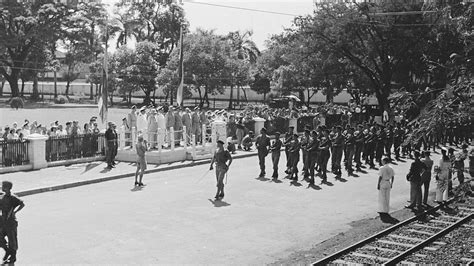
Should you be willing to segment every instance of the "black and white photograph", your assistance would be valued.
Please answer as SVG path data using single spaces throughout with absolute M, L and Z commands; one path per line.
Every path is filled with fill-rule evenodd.
M 0 265 L 427 265 L 474 265 L 474 0 L 0 0 Z

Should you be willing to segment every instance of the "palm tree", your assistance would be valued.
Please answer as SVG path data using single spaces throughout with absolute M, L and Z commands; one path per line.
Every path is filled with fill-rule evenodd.
M 260 56 L 260 52 L 255 43 L 251 39 L 253 32 L 248 30 L 243 32 L 237 31 L 231 32 L 225 37 L 230 43 L 231 48 L 233 53 L 232 56 L 247 63 L 254 64 L 259 56 Z M 229 103 L 229 108 L 232 109 L 233 107 L 233 82 L 231 82 L 231 87 Z M 240 90 L 238 90 L 237 95 L 237 103 L 239 103 L 240 97 Z

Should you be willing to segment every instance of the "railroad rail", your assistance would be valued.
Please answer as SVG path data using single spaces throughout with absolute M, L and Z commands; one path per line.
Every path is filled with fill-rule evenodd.
M 311 265 L 320 265 L 335 264 L 339 265 L 358 264 L 374 264 L 395 265 L 401 263 L 412 264 L 404 259 L 423 249 L 445 235 L 469 222 L 474 216 L 474 207 L 469 204 L 458 208 L 458 212 L 439 214 L 436 212 L 448 204 L 453 203 L 455 199 L 450 199 L 447 203 L 438 205 L 427 210 L 422 213 L 394 225 L 380 232 L 358 242 L 348 247 L 334 253 L 316 262 Z M 418 221 L 428 221 L 426 222 L 418 223 Z M 474 262 L 472 259 L 468 264 Z

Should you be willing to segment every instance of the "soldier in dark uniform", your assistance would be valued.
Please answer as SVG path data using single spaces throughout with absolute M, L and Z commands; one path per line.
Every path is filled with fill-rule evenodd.
M 369 164 L 370 168 L 375 168 L 374 162 L 375 142 L 376 134 L 375 136 L 376 131 L 376 127 L 371 127 L 367 132 L 365 136 L 364 143 L 364 144 L 366 148 L 366 156 L 365 154 L 366 160 L 366 164 Z
M 116 148 L 115 146 L 117 142 L 118 137 L 116 132 L 114 128 L 114 123 L 109 121 L 108 126 L 109 126 L 105 133 L 106 145 L 107 150 L 106 151 L 106 156 L 107 168 L 110 169 L 114 167 L 113 163 L 114 163 Z
M 311 132 L 311 137 L 306 147 L 308 159 L 308 166 L 310 178 L 310 184 L 314 185 L 315 180 L 314 179 L 315 169 L 315 165 L 318 160 L 319 146 L 319 141 L 317 132 L 314 130 L 312 131 Z
M 349 128 L 346 134 L 345 138 L 344 143 L 346 154 L 346 158 L 345 167 L 349 175 L 353 175 L 353 170 L 352 166 L 355 150 L 356 143 L 355 145 L 355 143 L 354 128 Z
M 375 126 L 377 127 L 375 145 L 375 158 L 377 163 L 378 161 L 379 165 L 379 166 L 383 166 L 382 159 L 384 151 L 385 142 L 386 136 L 385 137 L 385 132 L 382 126 L 378 125 L 380 126 Z
M 298 180 L 298 169 L 297 165 L 298 165 L 300 154 L 299 156 L 300 148 L 300 143 L 298 139 L 298 135 L 294 134 L 292 139 L 291 140 L 289 148 L 289 155 L 291 164 L 290 173 L 289 179 Z
M 280 132 L 276 132 L 275 135 L 275 139 L 272 144 L 270 148 L 272 155 L 273 171 L 272 178 L 277 179 L 278 177 L 278 167 L 280 156 L 282 145 L 283 145 L 281 140 L 280 139 Z
M 356 165 L 356 169 L 357 171 L 361 171 L 362 164 L 361 160 L 361 156 L 364 146 L 364 141 L 363 126 L 359 124 L 358 127 L 358 129 L 354 132 L 355 144 L 355 151 L 354 158 Z
M 268 152 L 270 145 L 270 140 L 266 133 L 267 132 L 266 128 L 262 128 L 260 131 L 261 134 L 256 138 L 255 144 L 256 148 L 257 148 L 259 161 L 260 171 L 259 177 L 264 177 L 266 173 L 265 170 L 265 158 L 268 154 Z
M 286 164 L 287 170 L 286 168 L 285 173 L 290 174 L 291 167 L 291 163 L 289 151 L 290 147 L 290 143 L 293 137 L 294 126 L 293 128 L 292 126 L 288 128 L 288 132 L 286 133 L 285 134 L 284 144 L 285 146 L 285 154 L 287 163 Z
M 394 149 L 395 159 L 398 160 L 399 160 L 400 156 L 400 149 L 402 141 L 403 133 L 402 129 L 400 128 L 400 124 L 397 123 L 394 129 L 393 130 L 393 135 Z
M 17 234 L 18 222 L 16 218 L 16 214 L 25 206 L 24 202 L 15 195 L 11 193 L 11 191 L 13 184 L 8 181 L 2 181 L 2 190 L 4 194 L 0 196 L 0 206 L 2 214 L 1 219 L 2 226 L 1 231 L 1 245 L 6 251 L 5 255 L 3 258 L 3 263 L 14 263 L 17 258 L 16 258 L 18 247 L 18 241 Z M 4 240 L 5 237 L 7 237 L 8 243 L 8 247 L 7 249 Z
M 391 125 L 387 125 L 385 129 L 385 154 L 391 162 L 392 159 L 391 156 L 391 151 L 393 143 L 393 130 Z
M 320 140 L 318 149 L 320 153 L 319 156 L 319 163 L 321 174 L 322 181 L 325 182 L 327 181 L 327 165 L 330 155 L 330 151 L 331 143 L 329 137 L 329 130 L 327 129 L 323 129 L 323 134 Z
M 304 134 L 301 138 L 300 144 L 302 153 L 302 157 L 303 165 L 302 173 L 305 179 L 306 178 L 309 176 L 308 161 L 307 146 L 310 140 L 310 131 L 309 129 L 305 129 Z
M 217 140 L 217 148 L 211 161 L 210 170 L 213 170 L 213 165 L 216 161 L 216 173 L 217 187 L 217 191 L 215 197 L 216 200 L 220 199 L 224 197 L 224 178 L 232 162 L 232 157 L 228 150 L 224 148 L 224 142 L 221 140 Z M 228 160 L 228 165 L 227 163 Z
M 341 127 L 337 125 L 335 132 L 331 141 L 332 147 L 332 162 L 331 160 L 332 167 L 332 171 L 335 175 L 340 176 L 342 175 L 341 167 L 341 163 L 344 145 L 344 138 L 341 133 Z

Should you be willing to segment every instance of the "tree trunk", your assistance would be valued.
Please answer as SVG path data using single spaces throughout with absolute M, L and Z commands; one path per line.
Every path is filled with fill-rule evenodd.
M 147 90 L 144 90 L 145 96 L 143 102 L 146 105 L 148 105 L 151 101 L 150 95 L 151 91 Z
M 24 93 L 25 83 L 24 79 L 22 79 L 21 92 L 21 97 L 24 97 Z
M 230 88 L 230 92 L 229 107 L 228 107 L 231 111 L 233 108 L 233 90 L 234 92 L 233 87 L 234 87 L 232 83 L 231 85 Z
M 244 93 L 244 98 L 246 103 L 248 103 L 248 100 L 245 88 L 242 88 L 242 90 Z
M 58 95 L 57 90 L 57 73 L 58 72 L 54 71 L 54 98 L 56 99 Z
M 40 98 L 38 87 L 38 76 L 37 72 L 34 76 L 33 81 L 33 90 L 31 98 L 34 100 L 38 100 Z
M 90 95 L 89 99 L 92 100 L 94 97 L 93 88 L 93 84 L 91 81 L 90 86 Z
M 328 104 L 333 103 L 334 94 L 333 91 L 333 87 L 330 85 L 326 87 L 326 103 Z
M 70 79 L 67 79 L 66 87 L 65 96 L 68 97 L 70 85 Z
M 132 102 L 132 91 L 129 91 L 128 98 L 128 103 L 131 104 Z
M 108 91 L 110 92 L 110 98 L 109 96 L 110 100 L 110 106 L 113 106 L 114 102 L 113 104 L 113 98 L 114 94 L 113 96 L 114 91 L 110 91 L 112 92 Z
M 201 88 L 199 84 L 198 83 L 196 87 L 199 94 L 199 103 L 200 101 L 199 106 L 200 107 L 204 106 L 203 105 L 203 100 Z
M 4 85 L 6 81 L 4 78 L 1 82 L 0 89 L 0 96 L 3 96 L 3 93 Z
M 238 85 L 237 90 L 237 97 L 236 102 L 237 106 L 240 106 L 240 88 Z
M 208 96 L 208 90 L 207 86 L 205 86 L 204 97 L 204 99 L 207 105 L 207 108 L 209 108 L 210 104 Z
M 157 89 L 153 90 L 153 94 L 152 101 L 154 105 L 156 102 L 155 98 L 156 100 L 156 90 Z
M 19 87 L 18 86 L 18 82 L 19 70 L 15 69 L 13 69 L 11 74 L 7 77 L 5 77 L 7 80 L 10 86 L 11 93 L 11 97 L 19 97 L 20 95 Z
M 304 101 L 302 102 L 305 103 L 305 99 L 304 92 L 303 90 L 299 90 L 298 92 L 299 94 L 300 100 Z

